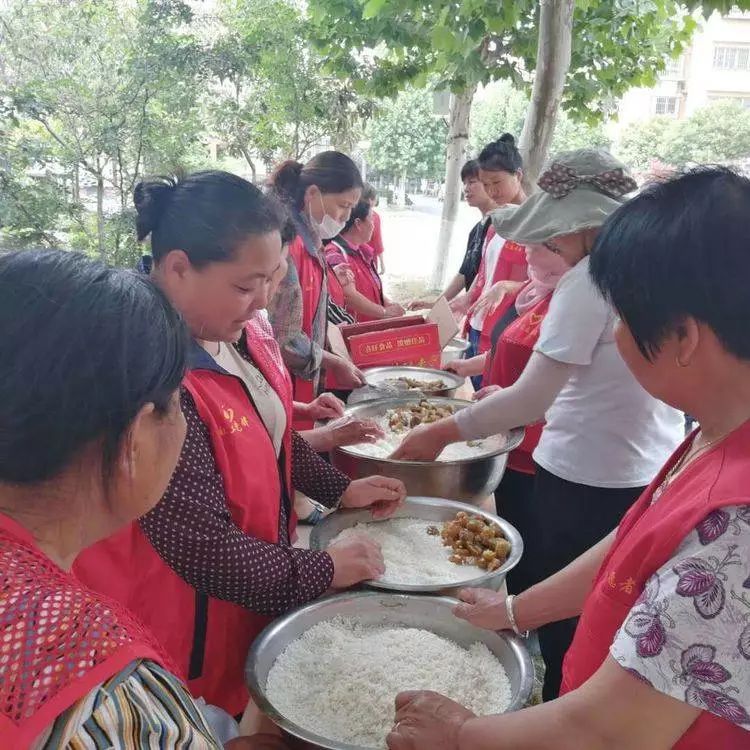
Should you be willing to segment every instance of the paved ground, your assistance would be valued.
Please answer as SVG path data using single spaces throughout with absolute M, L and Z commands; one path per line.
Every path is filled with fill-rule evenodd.
M 409 195 L 414 205 L 406 209 L 384 208 L 378 209 L 382 219 L 382 228 L 385 251 L 386 273 L 384 280 L 387 292 L 399 301 L 407 300 L 425 293 L 430 280 L 435 261 L 442 205 L 437 199 L 419 195 Z M 450 249 L 446 282 L 458 270 L 465 250 L 467 236 L 472 227 L 480 217 L 479 212 L 461 202 Z

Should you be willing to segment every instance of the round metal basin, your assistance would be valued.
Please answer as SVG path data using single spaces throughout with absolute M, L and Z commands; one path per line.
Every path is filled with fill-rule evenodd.
M 450 362 L 454 360 L 463 358 L 471 343 L 468 340 L 457 337 L 448 342 L 441 354 L 441 367 L 445 367 Z
M 353 479 L 376 475 L 382 475 L 399 479 L 404 482 L 409 496 L 446 498 L 476 504 L 494 492 L 501 480 L 506 467 L 508 453 L 515 449 L 523 440 L 524 428 L 516 428 L 506 434 L 505 446 L 480 456 L 451 461 L 405 461 L 365 456 L 353 451 L 351 447 L 337 447 L 330 453 L 333 465 Z M 347 407 L 345 414 L 364 419 L 381 417 L 390 409 L 411 404 L 420 397 L 412 395 L 363 402 Z M 453 405 L 458 411 L 469 406 L 470 402 L 455 399 L 439 398 L 429 398 L 430 402 Z
M 339 616 L 355 619 L 366 625 L 383 625 L 425 629 L 465 647 L 477 642 L 483 642 L 502 664 L 510 681 L 512 697 L 508 711 L 520 709 L 528 702 L 533 684 L 533 668 L 529 654 L 521 639 L 508 632 L 498 633 L 477 628 L 451 614 L 456 601 L 448 598 L 366 592 L 343 594 L 321 600 L 296 610 L 268 626 L 255 641 L 248 655 L 245 672 L 248 687 L 258 707 L 274 721 L 283 731 L 315 747 L 330 750 L 367 750 L 371 749 L 339 742 L 316 734 L 295 723 L 280 713 L 268 699 L 265 689 L 268 674 L 279 655 L 295 640 L 317 623 Z M 298 685 L 299 690 L 315 690 L 315 685 Z
M 411 395 L 412 397 L 421 395 L 453 398 L 456 392 L 465 382 L 465 378 L 459 376 L 454 373 L 436 369 L 407 366 L 384 366 L 370 368 L 363 371 L 367 385 L 377 390 L 380 398 L 391 396 Z M 426 381 L 441 380 L 445 387 L 431 389 L 418 388 L 410 390 L 406 385 L 392 382 L 400 378 L 408 378 L 419 381 Z
M 476 568 L 476 576 L 468 580 L 444 585 L 432 584 L 403 584 L 373 580 L 365 582 L 365 586 L 379 590 L 408 593 L 455 596 L 459 589 L 469 587 L 500 589 L 508 572 L 517 565 L 523 555 L 523 541 L 517 529 L 505 520 L 491 513 L 469 505 L 439 498 L 421 497 L 409 497 L 392 518 L 418 518 L 438 524 L 453 519 L 459 511 L 480 516 L 500 527 L 511 545 L 511 553 L 505 563 L 497 570 L 490 573 Z M 326 549 L 329 545 L 342 531 L 359 523 L 370 523 L 374 521 L 368 510 L 342 510 L 328 516 L 313 528 L 310 537 L 310 549 L 322 551 Z

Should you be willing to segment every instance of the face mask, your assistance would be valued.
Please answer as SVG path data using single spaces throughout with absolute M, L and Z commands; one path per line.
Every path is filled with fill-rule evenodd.
M 562 277 L 570 268 L 569 264 L 558 255 L 542 246 L 526 246 L 526 255 L 528 266 L 528 275 L 530 282 L 518 295 L 515 303 L 518 314 L 522 315 L 552 291 Z
M 542 247 L 526 247 L 526 254 L 528 265 L 528 277 L 539 286 L 548 289 L 554 289 L 559 280 L 570 267 L 568 263 L 560 256 Z
M 321 196 L 319 196 L 321 205 L 324 213 L 323 218 L 319 223 L 312 215 L 311 211 L 308 211 L 310 221 L 313 227 L 318 233 L 322 240 L 328 240 L 334 238 L 344 229 L 346 222 L 337 222 L 335 219 L 325 212 L 325 207 Z

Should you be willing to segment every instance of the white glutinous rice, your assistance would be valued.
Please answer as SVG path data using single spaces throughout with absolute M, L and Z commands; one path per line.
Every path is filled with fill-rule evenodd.
M 462 704 L 478 715 L 496 714 L 506 710 L 511 700 L 510 684 L 503 667 L 484 644 L 478 642 L 466 649 L 447 639 L 422 629 L 363 625 L 352 619 L 335 618 L 316 624 L 288 646 L 275 662 L 268 675 L 266 689 L 268 699 L 281 714 L 298 725 L 325 738 L 366 748 L 385 748 L 385 739 L 393 724 L 395 696 L 406 690 L 434 690 Z
M 379 522 L 361 523 L 343 531 L 330 543 L 334 544 L 357 534 L 365 534 L 381 546 L 386 568 L 385 574 L 378 580 L 386 583 L 416 585 L 453 584 L 475 578 L 487 572 L 476 567 L 458 565 L 448 560 L 453 553 L 452 547 L 443 546 L 441 537 L 427 534 L 427 528 L 442 524 L 414 518 L 399 518 Z
M 450 444 L 437 456 L 437 461 L 452 461 L 479 457 L 500 450 L 505 447 L 507 441 L 505 435 L 497 435 L 473 442 L 472 443 L 462 442 Z M 388 458 L 400 445 L 409 431 L 395 432 L 389 427 L 387 416 L 372 420 L 379 425 L 385 434 L 384 438 L 373 443 L 363 443 L 345 447 L 346 452 L 373 458 Z

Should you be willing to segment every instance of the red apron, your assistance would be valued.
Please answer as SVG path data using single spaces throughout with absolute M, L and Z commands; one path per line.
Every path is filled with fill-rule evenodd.
M 369 243 L 373 250 L 375 259 L 383 254 L 384 250 L 382 239 L 381 219 L 378 213 L 372 209 L 371 214 L 374 227 L 372 236 Z
M 522 281 L 527 278 L 527 265 L 525 247 L 509 240 L 505 240 L 496 263 L 491 283 L 486 285 L 486 247 L 496 234 L 494 228 L 490 225 L 485 238 L 482 259 L 477 276 L 469 291 L 469 307 L 464 326 L 464 335 L 468 335 L 468 331 L 476 302 L 487 291 L 496 283 L 503 280 Z M 491 331 L 501 312 L 502 305 L 492 314 L 488 314 L 481 334 L 478 354 L 483 353 L 491 348 Z
M 483 378 L 483 384 L 488 385 L 492 384 L 507 388 L 515 383 L 527 365 L 538 339 L 542 322 L 548 310 L 552 295 L 551 291 L 546 297 L 542 299 L 506 327 L 498 339 L 494 348 L 488 353 Z M 513 470 L 528 474 L 535 474 L 535 467 L 532 456 L 542 434 L 544 421 L 525 427 L 525 436 L 520 446 L 509 454 L 507 467 Z M 509 296 L 512 304 L 515 304 L 516 296 Z M 506 311 L 508 306 L 503 306 Z
M 329 297 L 338 306 L 344 311 L 346 308 L 343 288 L 333 269 L 327 263 L 326 268 L 326 273 Z M 333 374 L 329 371 L 325 371 L 324 387 L 328 390 L 343 390 Z M 301 429 L 312 429 L 315 424 L 299 418 L 294 424 L 310 424 L 310 426 Z
M 492 282 L 487 290 L 496 283 L 503 280 L 516 281 L 525 281 L 528 274 L 525 246 L 507 240 L 504 244 L 497 262 Z M 480 336 L 478 353 L 483 353 L 491 349 L 491 335 L 495 325 L 507 308 L 504 304 L 500 304 L 497 309 L 487 314 Z M 512 296 L 507 294 L 506 298 Z
M 192 694 L 235 715 L 243 712 L 249 697 L 244 680 L 244 662 L 253 639 L 271 620 L 233 603 L 215 598 L 193 588 L 162 560 L 136 523 L 84 552 L 76 561 L 74 572 L 86 584 L 115 598 L 130 609 L 149 627 L 187 680 Z M 247 325 L 247 344 L 253 360 L 284 404 L 288 421 L 278 462 L 272 441 L 241 380 L 218 369 L 192 369 L 183 383 L 194 399 L 199 415 L 209 432 L 213 454 L 222 479 L 232 522 L 247 535 L 275 544 L 279 541 L 280 503 L 288 501 L 291 484 L 291 395 L 288 374 L 282 374 L 267 343 L 253 323 Z
M 583 684 L 597 671 L 606 658 L 617 631 L 638 599 L 643 595 L 646 601 L 645 614 L 653 619 L 648 631 L 662 626 L 658 612 L 647 612 L 648 595 L 643 593 L 649 578 L 670 560 L 679 544 L 708 514 L 725 506 L 747 503 L 750 490 L 750 423 L 747 422 L 726 439 L 723 444 L 693 462 L 666 488 L 656 502 L 652 503 L 654 493 L 670 470 L 689 447 L 689 440 L 675 453 L 651 485 L 623 518 L 611 549 L 603 563 L 587 599 L 571 646 L 566 655 L 563 670 L 562 693 L 570 692 Z M 703 750 L 707 748 L 738 750 L 749 747 L 750 734 L 738 726 L 704 710 L 674 747 L 679 750 Z M 708 689 L 717 697 L 714 685 L 700 685 Z
M 486 233 L 482 247 L 482 255 L 477 273 L 467 293 L 467 300 L 468 306 L 462 331 L 463 336 L 466 337 L 469 331 L 471 318 L 473 313 L 474 306 L 485 290 L 486 274 L 486 265 L 485 261 L 487 245 L 496 234 L 494 227 L 490 224 Z
M 353 274 L 357 291 L 376 305 L 384 306 L 382 283 L 376 269 L 374 260 L 368 261 L 358 249 L 353 248 L 342 241 L 336 241 L 332 240 L 328 246 L 336 250 L 346 257 L 347 263 Z M 360 313 L 355 313 L 349 309 L 350 314 L 354 315 L 357 322 L 368 322 L 379 319 Z
M 302 330 L 311 340 L 314 319 L 321 301 L 324 283 L 324 270 L 319 260 L 311 256 L 305 246 L 303 239 L 299 234 L 289 246 L 289 256 L 296 268 L 302 292 Z M 316 397 L 316 385 L 314 381 L 305 379 L 292 375 L 294 401 L 309 403 Z M 296 431 L 312 429 L 314 425 L 313 420 L 296 419 L 293 426 Z
M 0 514 L 0 619 L 4 636 L 0 652 L 0 747 L 14 750 L 26 748 L 62 714 L 101 683 L 113 677 L 133 661 L 147 659 L 171 669 L 171 665 L 152 636 L 121 605 L 89 590 L 55 564 L 38 549 L 32 536 L 7 516 Z

